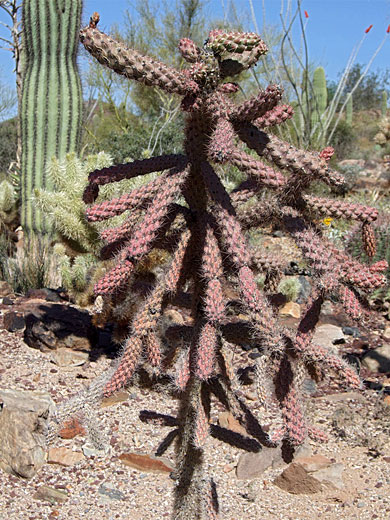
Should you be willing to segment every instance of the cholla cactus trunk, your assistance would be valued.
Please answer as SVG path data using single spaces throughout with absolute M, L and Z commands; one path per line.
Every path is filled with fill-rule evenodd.
M 102 393 L 107 396 L 128 384 L 140 364 L 150 365 L 153 372 L 168 373 L 181 397 L 180 411 L 175 425 L 178 429 L 176 480 L 174 519 L 209 520 L 217 517 L 218 506 L 207 462 L 209 437 L 215 430 L 210 421 L 211 391 L 247 429 L 249 436 L 269 445 L 276 441 L 294 447 L 302 443 L 307 435 L 323 440 L 325 435 L 308 425 L 304 417 L 300 389 L 305 375 L 329 374 L 354 387 L 360 386 L 354 370 L 336 355 L 311 343 L 324 299 L 331 294 L 337 294 L 349 315 L 358 320 L 366 311 L 361 303 L 363 294 L 384 283 L 383 266 L 364 266 L 327 242 L 314 222 L 319 215 L 361 221 L 367 249 L 374 249 L 370 224 L 378 217 L 376 210 L 331 199 L 314 197 L 307 193 L 312 183 L 320 181 L 336 190 L 344 187 L 344 179 L 327 165 L 334 150 L 326 148 L 319 154 L 299 150 L 273 135 L 264 133 L 264 128 L 281 123 L 292 116 L 292 108 L 281 104 L 282 90 L 273 84 L 242 104 L 236 104 L 228 97 L 237 91 L 237 85 L 224 80 L 254 65 L 267 49 L 258 35 L 251 33 L 227 33 L 220 30 L 212 31 L 203 49 L 187 38 L 180 41 L 179 50 L 189 65 L 184 71 L 179 71 L 120 44 L 98 30 L 96 12 L 79 36 L 87 50 L 101 63 L 127 78 L 183 96 L 181 107 L 185 115 L 184 154 L 156 157 L 92 172 L 84 196 L 89 221 L 100 221 L 130 210 L 129 217 L 122 225 L 104 233 L 104 258 L 113 256 L 117 263 L 95 287 L 95 293 L 114 303 L 137 278 L 139 266 L 155 247 L 166 247 L 172 255 L 166 266 L 161 269 L 130 325 L 128 338 L 116 369 L 105 384 Z M 254 250 L 249 245 L 245 231 L 255 226 L 268 225 L 276 221 L 295 242 L 313 272 L 313 288 L 296 335 L 280 326 L 276 312 L 266 294 L 258 288 L 255 277 L 257 269 L 265 273 L 271 286 L 285 268 L 283 261 Z M 263 353 L 254 375 L 261 405 L 270 397 L 272 384 L 282 422 L 270 439 L 262 432 L 239 395 L 239 383 L 230 359 L 232 349 L 238 348 L 244 334 Z M 163 172 L 158 178 L 118 199 L 96 202 L 100 185 L 152 172 Z M 183 326 L 162 327 L 164 312 L 168 303 L 186 302 L 191 311 L 191 320 Z M 247 175 L 247 179 L 228 194 L 216 172 L 225 164 L 234 165 Z M 227 310 L 231 283 L 248 320 L 241 323 L 239 331 Z M 240 140 L 254 151 L 250 155 L 242 150 Z M 167 349 L 166 339 L 172 340 Z

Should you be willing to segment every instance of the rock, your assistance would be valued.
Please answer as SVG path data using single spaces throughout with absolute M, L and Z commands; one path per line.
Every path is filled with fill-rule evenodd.
M 0 281 L 0 297 L 3 297 L 8 296 L 13 294 L 13 290 L 9 283 L 5 281 Z
M 85 457 L 97 457 L 104 458 L 110 453 L 111 449 L 110 445 L 105 445 L 100 449 L 93 445 L 87 442 L 82 447 L 82 451 Z
M 148 455 L 132 453 L 122 453 L 119 457 L 122 463 L 140 471 L 144 472 L 159 473 L 170 473 L 173 471 L 174 467 L 168 459 L 164 458 L 158 458 Z
M 294 494 L 313 494 L 322 491 L 322 485 L 320 481 L 311 475 L 305 469 L 302 465 L 296 462 L 292 462 L 274 481 L 274 484 L 285 491 Z
M 29 307 L 29 311 L 25 314 L 26 326 L 24 334 L 24 340 L 30 347 L 39 349 L 44 352 L 66 347 L 75 350 L 82 350 L 87 351 L 91 350 L 92 345 L 96 345 L 97 331 L 93 326 L 91 321 L 91 317 L 87 311 L 78 309 L 69 305 L 53 303 L 41 304 L 43 303 Z
M 40 486 L 34 496 L 35 499 L 40 500 L 48 501 L 52 504 L 59 502 L 64 502 L 67 500 L 68 496 L 66 492 L 51 488 L 47 486 Z
M 313 344 L 328 348 L 332 348 L 335 343 L 341 340 L 345 339 L 341 327 L 335 325 L 329 324 L 324 324 L 317 327 L 314 334 L 313 340 Z
M 260 477 L 268 467 L 276 468 L 281 467 L 286 465 L 282 457 L 282 451 L 280 446 L 274 448 L 264 447 L 258 453 L 251 453 L 247 452 L 240 455 L 236 469 L 236 475 L 238 479 L 243 480 L 254 479 Z M 312 454 L 310 446 L 306 443 L 296 449 L 295 457 L 308 457 Z
M 261 476 L 267 468 L 271 466 L 275 460 L 282 460 L 281 450 L 280 447 L 273 448 L 263 447 L 260 452 L 254 453 L 245 452 L 240 455 L 236 469 L 236 477 L 241 480 L 245 480 L 257 478 Z
M 238 433 L 246 437 L 248 436 L 248 434 L 245 429 L 231 413 L 226 411 L 219 414 L 218 419 L 219 425 L 224 428 L 228 429 L 236 433 Z
M 125 498 L 125 494 L 117 489 L 111 486 L 106 484 L 102 484 L 99 488 L 98 490 L 99 494 L 103 495 L 108 498 L 112 500 L 124 500 Z
M 129 393 L 125 391 L 119 391 L 107 397 L 102 400 L 100 406 L 102 408 L 114 405 L 119 403 L 126 402 L 129 398 Z
M 49 394 L 42 392 L 25 392 L 14 390 L 0 390 L 0 401 L 3 405 L 0 415 L 0 468 L 8 473 L 26 478 L 32 478 L 43 465 L 46 457 L 46 445 L 45 434 L 49 412 L 55 408 Z
M 390 326 L 387 326 L 384 331 L 382 335 L 384 339 L 389 341 L 390 339 Z
M 349 392 L 342 392 L 334 394 L 328 394 L 324 396 L 319 397 L 316 399 L 323 400 L 324 400 L 332 402 L 340 402 L 344 401 L 355 400 L 363 402 L 366 402 L 366 397 L 365 399 L 364 395 L 358 393 L 358 392 L 351 391 Z
M 4 314 L 3 322 L 3 325 L 4 329 L 10 332 L 14 332 L 18 330 L 22 330 L 25 326 L 25 322 L 24 317 L 20 314 L 14 311 L 10 311 Z
M 64 422 L 62 427 L 59 431 L 58 434 L 61 438 L 66 439 L 71 439 L 79 435 L 86 435 L 86 431 L 78 419 L 74 417 L 74 418 Z
M 348 335 L 352 336 L 356 338 L 361 336 L 361 334 L 358 328 L 356 327 L 344 326 L 343 328 L 342 326 L 342 332 L 346 335 Z
M 317 384 L 313 379 L 309 378 L 305 378 L 303 381 L 302 386 L 302 391 L 306 394 L 310 395 L 314 395 L 317 391 Z
M 295 458 L 295 462 L 296 462 L 303 466 L 306 471 L 310 473 L 310 472 L 314 472 L 328 467 L 332 464 L 331 460 L 324 456 L 319 454 L 316 455 L 308 456 L 299 456 Z
M 301 309 L 299 304 L 294 302 L 288 302 L 282 307 L 281 307 L 279 311 L 280 315 L 285 316 L 290 316 L 294 318 L 299 319 L 301 314 Z
M 77 351 L 67 348 L 59 348 L 53 352 L 52 357 L 52 361 L 57 365 L 61 367 L 73 367 L 80 366 L 86 363 L 89 357 L 88 352 Z
M 50 464 L 58 464 L 64 466 L 73 466 L 79 462 L 84 459 L 84 455 L 80 452 L 77 452 L 65 447 L 60 447 L 56 448 L 50 448 L 48 452 L 47 462 Z
M 308 300 L 311 290 L 311 285 L 309 277 L 301 275 L 298 278 L 298 279 L 300 283 L 300 289 L 297 300 L 295 301 L 299 304 L 304 304 Z
M 11 306 L 14 305 L 14 302 L 10 297 L 6 296 L 2 298 L 2 301 L 3 305 Z
M 380 372 L 385 373 L 390 372 L 390 344 L 384 344 L 384 345 L 373 350 L 368 351 L 364 356 L 362 360 L 362 365 L 372 372 Z
M 27 292 L 26 297 L 30 299 L 41 299 L 50 302 L 59 302 L 63 301 L 62 299 L 56 290 L 47 288 L 43 288 L 39 289 L 31 289 Z
M 317 470 L 311 474 L 322 483 L 328 487 L 335 488 L 340 490 L 344 488 L 344 483 L 342 478 L 342 474 L 344 470 L 344 465 L 340 463 L 334 463 L 325 468 Z

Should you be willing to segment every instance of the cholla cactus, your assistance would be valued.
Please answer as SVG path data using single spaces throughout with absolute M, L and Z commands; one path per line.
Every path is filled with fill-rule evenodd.
M 5 227 L 12 227 L 12 223 L 17 222 L 17 197 L 15 188 L 12 184 L 7 177 L 0 174 L 0 230 Z
M 81 304 L 88 301 L 88 288 L 95 269 L 98 264 L 102 242 L 100 235 L 107 226 L 106 222 L 91 223 L 85 218 L 86 205 L 81 198 L 90 172 L 111 166 L 113 161 L 110 155 L 103 152 L 81 159 L 74 153 L 68 153 L 62 161 L 54 157 L 49 162 L 46 172 L 50 184 L 55 187 L 53 191 L 38 189 L 34 190 L 34 204 L 45 214 L 46 218 L 51 220 L 51 225 L 57 233 L 57 239 L 60 243 L 55 245 L 55 253 L 58 258 L 60 272 L 64 288 Z M 102 191 L 102 197 L 109 198 L 120 195 L 124 192 L 141 185 L 156 176 L 150 175 L 140 179 L 130 179 L 119 185 L 106 185 Z M 118 225 L 124 220 L 124 216 L 120 215 L 116 219 Z
M 266 388 L 273 387 L 283 423 L 266 442 L 270 444 L 280 441 L 292 447 L 301 444 L 307 435 L 323 440 L 323 435 L 306 423 L 301 404 L 301 384 L 306 374 L 332 373 L 343 382 L 353 387 L 361 386 L 356 373 L 338 356 L 311 342 L 325 297 L 336 293 L 352 319 L 363 319 L 368 313 L 360 302 L 360 294 L 384 284 L 383 266 L 362 265 L 321 236 L 321 230 L 315 225 L 318 215 L 355 220 L 362 223 L 365 237 L 377 215 L 376 209 L 329 198 L 313 197 L 307 193 L 312 183 L 320 181 L 336 191 L 344 187 L 344 179 L 327 165 L 331 150 L 318 154 L 299 150 L 263 130 L 291 118 L 292 108 L 281 104 L 282 90 L 274 84 L 241 104 L 235 104 L 228 97 L 239 89 L 236 84 L 225 80 L 254 65 L 268 49 L 260 37 L 252 33 L 227 33 L 221 30 L 211 31 L 203 49 L 187 38 L 180 41 L 179 50 L 190 66 L 181 72 L 127 47 L 97 30 L 98 16 L 96 12 L 79 36 L 85 47 L 99 62 L 126 77 L 183 97 L 181 107 L 186 116 L 183 155 L 165 155 L 101 169 L 91 173 L 83 199 L 88 204 L 87 217 L 90 222 L 99 222 L 127 212 L 127 218 L 122 224 L 103 232 L 105 256 L 114 256 L 117 264 L 95 285 L 95 293 L 106 299 L 120 298 L 137 280 L 137 267 L 155 247 L 171 252 L 167 266 L 148 284 L 144 282 L 145 296 L 132 321 L 121 358 L 101 391 L 107 397 L 129 383 L 141 362 L 171 376 L 182 399 L 177 424 L 178 439 L 174 520 L 217 518 L 217 510 L 214 489 L 207 462 L 207 437 L 215 430 L 210 421 L 210 392 L 215 393 L 252 435 L 264 443 L 260 428 L 253 427 L 253 418 L 239 393 L 236 375 L 229 361 L 229 350 L 238 346 L 250 327 L 251 342 L 263 354 L 255 372 L 260 402 L 272 396 Z M 269 300 L 256 284 L 254 271 L 260 268 L 268 277 L 283 270 L 283 261 L 256 252 L 249 245 L 243 230 L 276 222 L 295 242 L 313 272 L 313 288 L 296 333 L 281 327 Z M 100 187 L 151 172 L 163 172 L 149 183 L 110 201 L 96 202 Z M 164 311 L 171 302 L 191 307 L 191 320 L 184 326 L 163 327 Z M 226 192 L 214 165 L 235 165 L 248 178 L 230 192 Z M 232 283 L 248 318 L 239 329 L 226 310 L 232 293 Z M 244 152 L 239 141 L 251 149 L 253 154 Z

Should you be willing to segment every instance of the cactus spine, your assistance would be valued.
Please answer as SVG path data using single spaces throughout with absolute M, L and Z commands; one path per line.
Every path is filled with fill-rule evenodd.
M 82 109 L 82 91 L 76 63 L 78 36 L 82 6 L 82 0 L 67 1 L 63 0 L 24 0 L 22 12 L 25 65 L 22 94 L 21 113 L 22 152 L 21 221 L 23 228 L 28 232 L 49 233 L 51 228 L 43 213 L 31 204 L 31 196 L 35 188 L 51 189 L 52 185 L 46 174 L 46 162 L 53 156 L 61 158 L 68 152 L 77 151 L 80 141 Z

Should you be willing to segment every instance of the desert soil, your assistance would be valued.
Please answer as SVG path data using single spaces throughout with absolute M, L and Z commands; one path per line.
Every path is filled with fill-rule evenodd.
M 328 434 L 330 440 L 325 444 L 308 441 L 313 454 L 321 454 L 344 466 L 342 489 L 327 487 L 322 492 L 310 495 L 294 495 L 280 489 L 273 482 L 284 468 L 267 469 L 261 477 L 253 480 L 237 480 L 235 469 L 242 451 L 214 438 L 209 439 L 210 456 L 209 465 L 217 486 L 220 508 L 220 518 L 226 520 L 274 520 L 311 520 L 318 518 L 325 520 L 365 520 L 390 518 L 390 485 L 389 414 L 382 414 L 384 396 L 367 389 L 360 392 L 312 396 L 308 408 L 310 420 Z M 98 414 L 102 429 L 108 437 L 111 451 L 104 457 L 85 457 L 75 465 L 68 467 L 47 463 L 32 480 L 19 479 L 0 470 L 0 518 L 6 520 L 99 520 L 161 518 L 169 518 L 171 514 L 174 483 L 168 474 L 155 474 L 132 469 L 121 462 L 118 455 L 125 453 L 153 454 L 171 428 L 147 424 L 139 419 L 141 410 L 150 410 L 171 415 L 176 415 L 177 402 L 168 399 L 156 390 L 149 390 L 138 386 L 128 389 L 129 397 L 126 401 L 100 409 Z M 50 355 L 30 348 L 23 341 L 21 332 L 15 333 L 0 330 L 0 388 L 48 391 L 56 403 L 74 394 L 109 367 L 111 360 L 102 357 L 81 367 L 61 368 L 53 363 Z M 62 503 L 51 503 L 36 497 L 37 490 L 45 485 L 66 493 L 68 498 Z M 333 427 L 335 409 L 354 418 L 341 437 Z M 82 435 L 70 440 L 57 438 L 53 446 L 64 446 L 80 453 L 86 440 Z M 174 449 L 172 445 L 164 455 L 174 462 Z

